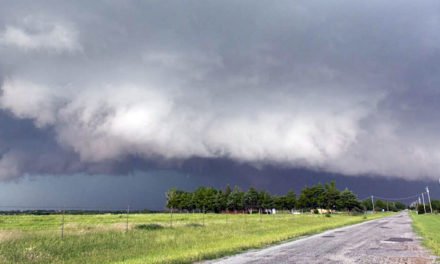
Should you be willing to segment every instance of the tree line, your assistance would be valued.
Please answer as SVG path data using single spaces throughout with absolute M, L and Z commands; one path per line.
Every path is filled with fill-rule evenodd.
M 237 185 L 233 188 L 228 186 L 223 190 L 210 187 L 200 187 L 193 192 L 189 192 L 172 188 L 166 194 L 166 204 L 167 208 L 178 211 L 185 212 L 197 211 L 200 212 L 241 212 L 246 211 L 250 212 L 257 211 L 267 212 L 272 209 L 281 210 L 310 210 L 325 209 L 335 211 L 357 211 L 372 210 L 372 202 L 367 200 L 361 202 L 355 193 L 348 189 L 339 190 L 333 180 L 332 182 L 324 184 L 320 183 L 309 187 L 305 187 L 298 196 L 293 190 L 288 191 L 285 195 L 273 195 L 266 191 L 262 190 L 258 190 L 252 187 L 245 191 L 241 190 Z M 379 200 L 375 200 L 375 210 L 383 210 L 396 211 L 404 209 L 406 206 L 400 203 L 389 203 Z
M 426 210 L 427 214 L 428 213 L 430 212 L 430 208 L 429 203 L 426 203 L 425 206 L 423 204 L 419 204 L 418 203 L 417 208 L 414 206 L 410 209 L 417 210 L 418 214 L 424 214 Z M 433 212 L 438 213 L 440 212 L 440 200 L 431 200 L 431 204 Z

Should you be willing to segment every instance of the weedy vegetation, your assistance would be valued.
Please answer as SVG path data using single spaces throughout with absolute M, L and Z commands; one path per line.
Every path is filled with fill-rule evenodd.
M 440 215 L 436 214 L 420 214 L 412 213 L 411 216 L 413 220 L 413 224 L 418 234 L 422 236 L 424 245 L 431 249 L 434 254 L 440 256 Z
M 62 225 L 62 215 L 0 215 L 0 263 L 189 263 L 200 260 L 216 258 L 254 248 L 258 248 L 283 241 L 341 226 L 353 224 L 389 215 L 380 213 L 368 215 L 367 220 L 363 215 L 334 214 L 329 218 L 324 215 L 306 214 L 299 215 L 285 214 L 264 215 L 230 214 L 200 214 L 184 213 L 171 215 L 163 214 L 129 214 L 127 219 L 126 215 L 110 214 L 82 215 L 64 215 L 64 225 Z M 437 227 L 437 243 L 438 238 L 438 220 L 430 218 L 429 226 Z M 436 232 L 429 232 L 435 236 Z

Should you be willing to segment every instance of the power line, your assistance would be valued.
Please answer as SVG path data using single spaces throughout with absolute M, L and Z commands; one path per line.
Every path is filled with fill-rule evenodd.
M 393 198 L 387 197 L 375 196 L 373 197 L 381 199 L 386 200 L 407 200 L 413 198 L 414 198 L 420 195 L 421 194 L 416 194 L 414 195 L 409 196 L 405 197 L 401 197 L 397 198 L 391 197 Z

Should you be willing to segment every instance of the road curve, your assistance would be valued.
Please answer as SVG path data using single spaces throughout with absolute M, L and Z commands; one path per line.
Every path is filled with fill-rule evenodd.
M 435 263 L 435 257 L 431 255 L 428 251 L 421 246 L 420 239 L 414 232 L 411 225 L 412 221 L 407 212 L 403 212 L 394 216 L 371 221 L 355 225 L 332 230 L 319 234 L 293 241 L 259 250 L 250 251 L 237 255 L 216 260 L 208 261 L 203 263 L 237 264 L 248 263 L 323 263 L 358 263 L 415 264 Z

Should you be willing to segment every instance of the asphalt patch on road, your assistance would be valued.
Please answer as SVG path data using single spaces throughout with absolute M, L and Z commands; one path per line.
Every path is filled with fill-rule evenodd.
M 391 227 L 382 226 L 379 228 L 386 229 L 391 229 Z
M 405 242 L 409 242 L 413 241 L 413 239 L 400 237 L 392 237 L 384 241 L 393 242 L 401 242 L 399 243 Z
M 396 224 L 404 225 L 411 224 L 411 222 L 397 222 Z
M 321 237 L 325 238 L 333 238 L 336 236 L 332 235 L 325 235 Z

